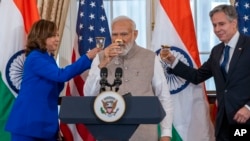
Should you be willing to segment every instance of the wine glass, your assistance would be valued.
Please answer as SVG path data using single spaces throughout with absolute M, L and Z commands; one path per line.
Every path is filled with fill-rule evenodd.
M 98 48 L 102 48 L 103 50 L 105 43 L 105 37 L 98 37 L 94 38 L 96 39 L 96 47 Z

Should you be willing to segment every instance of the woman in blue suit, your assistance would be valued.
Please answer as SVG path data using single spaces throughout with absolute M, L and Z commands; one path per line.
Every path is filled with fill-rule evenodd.
M 58 121 L 58 98 L 60 93 L 64 87 L 64 83 L 77 75 L 90 68 L 92 60 L 100 50 L 97 48 L 93 49 L 86 54 L 81 56 L 76 62 L 63 68 L 58 67 L 53 56 L 59 44 L 59 36 L 56 24 L 50 21 L 44 20 L 38 20 L 32 27 L 27 39 L 26 52 L 26 58 L 23 71 L 23 76 L 19 93 L 15 101 L 6 126 L 7 131 L 11 132 L 12 141 L 55 141 L 57 138 L 59 128 Z

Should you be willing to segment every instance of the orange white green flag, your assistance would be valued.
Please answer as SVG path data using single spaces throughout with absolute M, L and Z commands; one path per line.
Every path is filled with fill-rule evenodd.
M 27 32 L 30 28 L 33 23 L 34 22 L 39 19 L 38 8 L 37 10 L 36 0 L 0 0 L 0 17 L 1 21 L 0 28 L 0 57 L 1 55 L 0 64 L 0 141 L 10 141 L 10 134 L 4 130 L 6 121 L 13 103 L 20 87 L 20 82 L 22 74 L 22 66 L 24 59 L 24 52 L 23 50 L 25 46 L 26 36 Z
M 174 112 L 172 137 L 172 141 L 214 141 L 214 132 L 213 125 L 210 118 L 208 102 L 206 97 L 205 92 L 204 84 L 195 85 L 183 79 L 172 74 L 168 73 L 167 64 L 162 62 L 166 76 L 167 81 L 170 88 L 170 92 L 173 99 L 174 108 Z M 167 45 L 171 47 L 171 51 L 178 59 L 182 61 L 189 66 L 196 68 L 200 66 L 200 61 L 195 32 L 192 15 L 190 7 L 190 0 L 156 0 L 155 27 L 152 36 L 152 49 L 158 53 L 162 45 Z

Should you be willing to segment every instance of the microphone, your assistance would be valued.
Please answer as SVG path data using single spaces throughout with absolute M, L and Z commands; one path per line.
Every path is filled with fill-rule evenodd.
M 100 75 L 101 78 L 100 83 L 101 86 L 100 91 L 101 92 L 106 90 L 105 87 L 107 83 L 107 81 L 108 71 L 106 67 L 102 67 L 104 68 L 101 68 Z
M 123 72 L 122 68 L 118 67 L 117 69 L 116 67 L 115 74 L 115 78 L 121 78 L 123 74 Z
M 115 80 L 114 81 L 115 89 L 116 93 L 119 89 L 119 87 L 122 83 L 121 76 L 122 78 L 123 72 L 122 68 L 118 67 L 117 69 L 116 67 L 115 74 Z
M 106 67 L 102 67 L 104 68 L 101 68 L 100 74 L 101 78 L 107 78 L 108 74 L 108 71 Z

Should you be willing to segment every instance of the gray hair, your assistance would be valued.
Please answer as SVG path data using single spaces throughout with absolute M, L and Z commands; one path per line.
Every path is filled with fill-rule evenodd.
M 114 24 L 119 21 L 129 21 L 131 25 L 132 29 L 132 30 L 136 30 L 136 25 L 134 21 L 130 18 L 126 16 L 119 16 L 117 17 L 112 20 L 111 26 L 112 28 Z
M 237 20 L 238 17 L 236 9 L 232 5 L 228 5 L 224 4 L 223 5 L 219 5 L 212 9 L 209 14 L 210 18 L 212 18 L 215 13 L 220 12 L 224 12 L 226 15 L 229 21 L 231 21 L 235 19 Z

